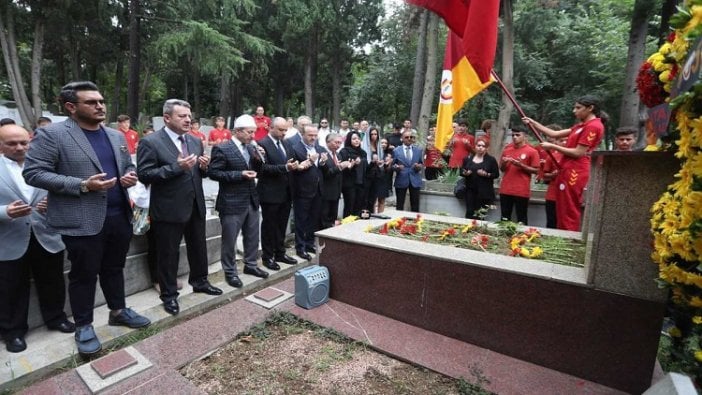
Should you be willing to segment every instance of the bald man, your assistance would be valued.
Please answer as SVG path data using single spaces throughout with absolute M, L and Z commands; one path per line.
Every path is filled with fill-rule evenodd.
M 16 125 L 6 125 L 0 128 L 0 221 L 0 332 L 5 342 L 6 349 L 10 352 L 20 352 L 26 349 L 25 335 L 28 329 L 27 323 L 30 288 L 30 276 L 34 278 L 43 319 L 48 328 L 71 334 L 75 329 L 74 323 L 68 321 L 64 311 L 65 297 L 65 286 L 63 273 L 64 245 L 59 234 L 47 230 L 45 213 L 47 209 L 47 191 L 29 186 L 25 183 L 22 173 L 30 139 L 28 130 Z

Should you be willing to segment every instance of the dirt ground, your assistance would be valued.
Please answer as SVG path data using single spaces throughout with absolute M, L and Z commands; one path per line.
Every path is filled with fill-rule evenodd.
M 375 351 L 338 333 L 299 319 L 289 313 L 276 313 L 265 322 L 238 336 L 236 340 L 204 358 L 183 367 L 179 372 L 208 394 L 489 394 L 480 387 L 488 382 L 477 372 L 469 381 L 462 379 L 458 380 L 402 362 Z

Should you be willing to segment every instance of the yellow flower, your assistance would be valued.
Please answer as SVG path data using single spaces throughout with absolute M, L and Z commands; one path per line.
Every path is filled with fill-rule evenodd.
M 346 224 L 351 223 L 357 220 L 358 218 L 358 216 L 350 215 L 341 220 L 341 224 Z
M 668 331 L 669 335 L 673 337 L 681 337 L 682 335 L 682 334 L 679 328 L 675 327 L 671 327 Z
M 473 225 L 471 224 L 467 224 L 461 229 L 461 233 L 466 233 L 470 231 L 473 227 Z
M 700 298 L 696 296 L 695 296 L 690 299 L 689 305 L 692 307 L 702 308 L 702 298 Z
M 544 252 L 543 249 L 537 246 L 532 249 L 532 253 L 531 256 L 532 258 L 536 258 L 542 256 Z
M 702 351 L 696 351 L 694 354 L 695 359 L 700 362 L 702 362 Z
M 366 232 L 367 233 L 372 231 L 373 230 L 373 226 L 369 226 L 371 225 L 367 226 L 364 230 L 364 232 Z
M 696 316 L 692 317 L 692 322 L 695 324 L 702 324 L 702 316 Z

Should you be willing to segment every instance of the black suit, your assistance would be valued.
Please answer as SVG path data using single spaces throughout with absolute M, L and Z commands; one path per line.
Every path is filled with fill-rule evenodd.
M 184 235 L 187 248 L 188 261 L 190 266 L 189 283 L 195 287 L 207 283 L 207 259 L 205 218 L 206 212 L 202 180 L 204 173 L 197 164 L 188 171 L 182 169 L 176 162 L 181 152 L 164 128 L 140 140 L 137 152 L 137 172 L 139 180 L 146 185 L 151 185 L 150 206 L 151 227 L 154 232 L 158 254 L 157 261 L 161 298 L 165 302 L 177 299 L 177 275 L 179 258 L 180 242 Z M 189 153 L 200 156 L 204 153 L 201 142 L 194 137 L 186 133 L 184 135 Z
M 323 174 L 322 197 L 321 220 L 321 228 L 328 228 L 333 226 L 338 216 L 338 206 L 341 193 L 342 181 L 342 171 L 333 160 L 331 150 L 329 153 L 329 166 L 325 167 Z
M 316 144 L 315 149 L 320 157 L 316 164 L 304 170 L 295 171 L 292 176 L 293 188 L 293 199 L 295 223 L 295 239 L 296 249 L 298 253 L 303 253 L 308 250 L 314 248 L 314 234 L 320 227 L 320 208 L 322 197 L 323 174 L 324 168 L 328 167 L 328 162 L 322 162 L 321 157 L 321 153 L 326 153 L 325 149 Z M 303 141 L 299 141 L 293 148 L 294 159 L 301 163 L 307 159 L 308 153 Z
M 260 201 L 262 218 L 261 227 L 261 237 L 262 259 L 265 261 L 272 258 L 279 258 L 285 256 L 285 235 L 291 208 L 292 197 L 289 173 L 286 168 L 286 162 L 292 158 L 292 149 L 287 141 L 281 139 L 280 143 L 286 154 L 281 153 L 271 137 L 267 136 L 257 142 L 265 151 L 265 162 L 257 165 L 255 169 L 258 173 L 258 180 L 257 189 Z
M 465 170 L 471 170 L 470 176 L 464 176 L 466 183 L 466 191 L 465 195 L 466 205 L 466 218 L 478 218 L 473 214 L 478 210 L 485 206 L 492 204 L 495 200 L 494 181 L 499 175 L 499 168 L 496 159 L 489 154 L 485 154 L 482 162 L 478 163 L 473 162 L 474 155 L 469 155 L 464 158 L 461 170 L 461 174 Z M 484 170 L 490 176 L 482 176 L 478 174 L 478 170 Z
M 251 161 L 261 162 L 257 154 L 250 145 L 244 146 L 249 157 L 249 161 L 244 157 L 239 146 L 231 140 L 213 147 L 212 158 L 208 172 L 211 179 L 219 182 L 219 191 L 215 207 L 219 213 L 222 230 L 221 264 L 226 277 L 238 275 L 235 258 L 236 240 L 241 230 L 243 234 L 244 250 L 244 264 L 251 268 L 257 267 L 257 257 L 259 238 L 259 201 L 255 179 L 249 179 L 242 176 L 242 171 L 252 170 Z

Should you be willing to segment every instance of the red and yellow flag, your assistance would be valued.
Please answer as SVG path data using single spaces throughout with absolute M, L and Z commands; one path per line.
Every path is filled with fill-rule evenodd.
M 446 50 L 442 75 L 438 110 L 435 146 L 442 151 L 453 134 L 452 126 L 453 115 L 461 109 L 465 102 L 489 86 L 492 81 L 490 74 L 494 61 L 497 39 L 497 30 L 500 0 L 407 0 L 407 2 L 429 9 L 443 18 L 450 30 L 447 40 Z

